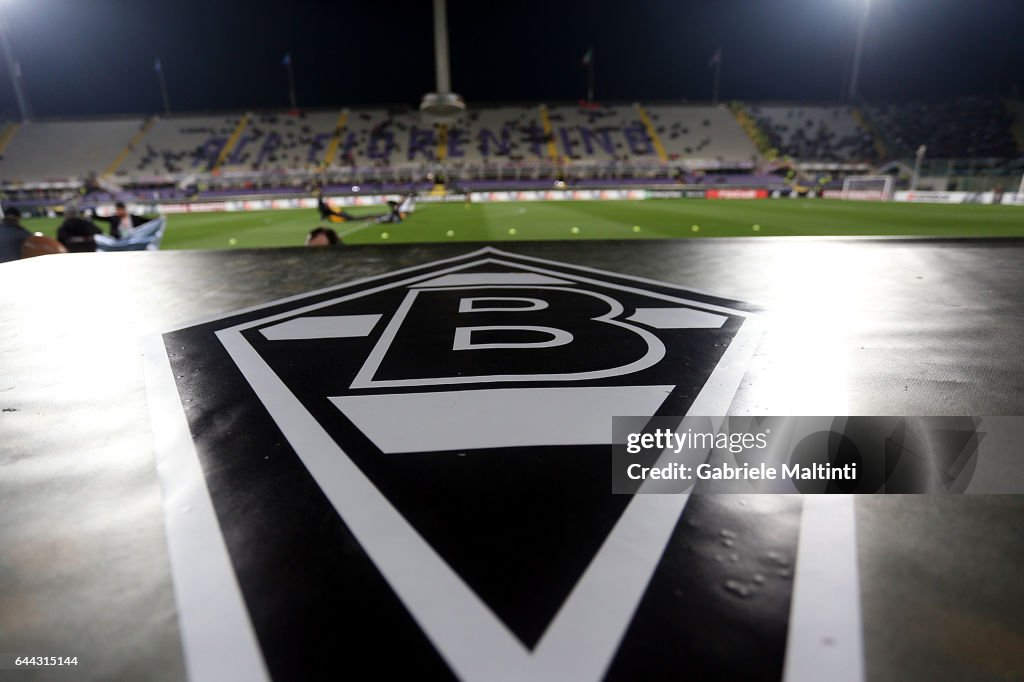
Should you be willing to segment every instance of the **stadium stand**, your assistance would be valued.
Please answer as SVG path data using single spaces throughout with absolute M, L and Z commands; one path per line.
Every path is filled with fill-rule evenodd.
M 511 106 L 474 109 L 455 119 L 447 128 L 444 149 L 440 149 L 438 131 L 422 121 L 418 111 L 406 109 L 377 110 L 354 110 L 349 117 L 339 155 L 353 166 L 382 166 L 412 164 L 432 161 L 442 156 L 450 163 L 458 165 L 471 163 L 540 161 L 547 158 L 537 106 Z
M 854 117 L 852 106 L 820 106 L 752 105 L 749 110 L 772 144 L 782 155 L 805 160 L 832 161 L 836 162 L 877 160 L 875 149 L 871 134 L 860 126 Z
M 0 177 L 6 199 L 43 207 L 77 190 L 93 199 L 162 201 L 267 194 L 303 194 L 315 185 L 332 192 L 427 191 L 440 181 L 462 189 L 543 188 L 560 181 L 573 186 L 686 184 L 781 188 L 798 181 L 804 187 L 841 188 L 844 173 L 866 173 L 880 159 L 906 164 L 919 144 L 928 144 L 928 174 L 959 178 L 962 159 L 996 158 L 1003 186 L 1016 171 L 1010 160 L 1019 154 L 1024 136 L 1012 106 L 992 97 L 973 97 L 939 105 L 899 105 L 857 108 L 841 105 L 764 104 L 719 106 L 674 104 L 521 104 L 472 107 L 443 127 L 435 127 L 409 106 L 291 112 L 258 112 L 58 122 L 11 123 L 0 129 Z M 993 174 L 991 159 L 982 172 Z
M 453 123 L 448 134 L 447 159 L 451 162 L 473 163 L 534 162 L 546 159 L 545 138 L 536 106 L 510 106 L 472 109 L 466 112 Z
M 142 117 L 125 119 L 54 122 L 31 122 L 22 124 L 7 144 L 0 162 L 0 176 L 5 182 L 60 180 L 71 178 L 82 178 L 92 173 L 101 173 L 144 123 Z
M 886 105 L 868 107 L 868 113 L 885 138 L 890 151 L 896 156 L 911 156 L 919 145 L 927 145 L 929 158 L 1007 158 L 1017 155 L 1018 149 L 1011 132 L 1012 116 L 1000 99 L 993 96 L 971 96 L 948 102 Z
M 241 115 L 232 115 L 171 117 L 159 119 L 149 132 L 132 151 L 120 167 L 120 171 L 127 175 L 156 175 L 194 172 L 208 170 L 216 161 L 220 152 L 238 125 Z
M 722 162 L 750 162 L 758 157 L 758 152 L 750 138 L 745 134 L 733 115 L 726 107 L 650 105 L 646 109 L 670 160 L 695 159 L 716 160 Z
M 624 104 L 609 106 L 553 105 L 545 108 L 557 159 L 570 162 L 659 161 L 654 144 L 635 106 Z M 454 121 L 449 128 L 443 154 L 449 163 L 540 162 L 550 160 L 542 116 L 537 105 L 471 109 Z M 423 124 L 415 110 L 364 110 L 351 112 L 338 155 L 356 166 L 388 165 L 428 161 L 437 158 L 438 137 L 435 130 Z M 757 152 L 727 110 L 713 107 L 655 107 L 647 107 L 652 122 L 672 136 L 673 156 L 749 162 Z
M 614 106 L 597 106 L 590 108 L 575 106 L 548 106 L 548 115 L 554 140 L 560 156 L 571 161 L 644 160 L 657 161 L 654 146 L 635 108 L 629 105 Z
M 436 138 L 433 130 L 419 121 L 418 113 L 405 107 L 393 109 L 367 109 L 353 110 L 349 115 L 335 163 L 339 165 L 382 167 L 410 162 L 410 148 L 413 157 L 428 160 L 433 159 L 436 149 Z
M 275 113 L 252 114 L 234 146 L 219 167 L 223 170 L 239 169 L 254 170 L 279 169 L 287 168 L 296 169 L 314 167 L 321 163 L 338 117 L 337 110 L 293 114 Z

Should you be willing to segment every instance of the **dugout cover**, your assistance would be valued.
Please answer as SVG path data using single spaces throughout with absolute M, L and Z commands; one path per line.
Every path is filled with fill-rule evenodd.
M 851 510 L 842 499 L 808 501 L 782 496 L 611 495 L 612 416 L 725 415 L 761 334 L 761 320 L 751 305 L 676 286 L 487 248 L 279 301 L 164 333 L 147 346 L 147 370 L 175 589 L 190 675 L 195 680 L 320 678 L 341 673 L 426 679 L 630 679 L 690 674 L 706 679 L 804 679 L 827 668 L 835 679 L 860 679 L 861 657 Z M 823 594 L 833 601 L 829 614 L 811 613 Z M 822 508 L 802 527 L 802 506 Z

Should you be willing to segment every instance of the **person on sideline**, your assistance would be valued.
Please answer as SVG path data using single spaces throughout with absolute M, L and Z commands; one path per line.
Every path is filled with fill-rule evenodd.
M 4 213 L 0 228 L 0 263 L 21 259 L 23 243 L 32 234 L 22 226 L 20 222 L 21 215 L 20 210 L 15 207 L 9 207 Z

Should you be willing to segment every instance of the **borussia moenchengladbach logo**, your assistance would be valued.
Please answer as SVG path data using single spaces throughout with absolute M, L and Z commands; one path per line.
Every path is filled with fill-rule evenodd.
M 181 399 L 208 496 L 195 498 L 209 507 L 224 545 L 241 612 L 256 634 L 239 638 L 239 650 L 249 647 L 254 671 L 277 678 L 305 664 L 311 676 L 330 669 L 325 660 L 290 655 L 296 629 L 344 633 L 332 648 L 357 668 L 377 656 L 377 670 L 407 667 L 423 677 L 455 675 L 464 679 L 598 679 L 622 666 L 627 632 L 675 535 L 687 496 L 611 496 L 608 470 L 613 415 L 725 414 L 760 334 L 759 319 L 743 304 L 657 282 L 488 249 L 316 292 L 168 333 L 163 340 Z M 168 525 L 179 603 L 189 598 L 175 528 L 179 522 L 168 505 Z M 368 632 L 387 632 L 400 660 L 381 661 L 373 639 L 358 640 L 353 618 Z M 215 665 L 190 651 L 190 668 L 196 674 Z M 162 472 L 169 495 L 176 488 L 174 460 Z M 197 631 L 196 619 L 184 618 L 186 649 Z M 275 586 L 294 599 L 266 596 Z M 795 537 L 786 536 L 787 552 L 795 553 Z M 378 591 L 374 607 L 359 602 Z

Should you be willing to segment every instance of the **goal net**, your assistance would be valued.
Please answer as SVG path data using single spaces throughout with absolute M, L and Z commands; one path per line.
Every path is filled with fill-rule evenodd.
M 841 195 L 843 199 L 860 200 L 891 200 L 893 193 L 893 177 L 889 175 L 881 175 L 877 176 L 852 176 L 844 179 Z

